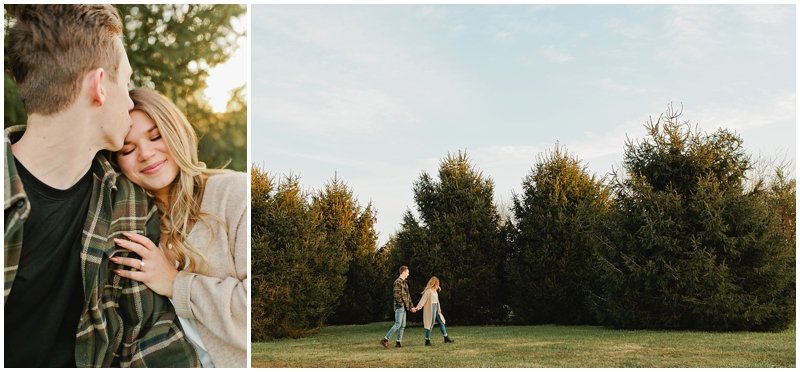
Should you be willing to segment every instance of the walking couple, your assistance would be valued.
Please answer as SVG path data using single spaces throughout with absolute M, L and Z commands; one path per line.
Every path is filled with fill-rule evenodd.
M 28 5 L 15 7 L 15 21 L 8 31 L 5 53 L 27 111 L 27 124 L 5 129 L 4 342 L 4 367 L 246 367 L 248 278 L 247 261 L 247 174 L 207 168 L 197 157 L 198 140 L 188 120 L 170 100 L 155 91 L 141 88 L 128 91 L 132 70 L 122 41 L 123 23 L 116 9 L 109 5 Z
M 445 325 L 445 319 L 442 312 L 438 294 L 441 288 L 439 279 L 435 276 L 431 277 L 422 293 L 422 297 L 416 306 L 412 306 L 412 302 L 406 279 L 407 279 L 410 273 L 407 266 L 401 266 L 399 270 L 400 276 L 395 280 L 393 290 L 395 322 L 385 336 L 380 342 L 383 347 L 388 348 L 389 339 L 393 333 L 397 332 L 396 347 L 402 347 L 402 339 L 406 325 L 407 310 L 410 310 L 413 314 L 423 308 L 423 322 L 425 330 L 425 346 L 432 346 L 430 340 L 432 327 L 434 323 L 438 323 L 445 343 L 450 343 L 455 342 L 448 336 Z

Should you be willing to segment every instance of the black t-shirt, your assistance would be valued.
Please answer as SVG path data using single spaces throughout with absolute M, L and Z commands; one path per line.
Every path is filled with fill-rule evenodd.
M 65 190 L 54 189 L 37 179 L 17 160 L 17 168 L 31 205 L 30 214 L 23 226 L 23 241 L 17 274 L 4 308 L 5 336 L 4 367 L 75 367 L 75 342 L 77 327 L 84 303 L 84 297 L 80 264 L 81 236 L 88 209 L 92 183 L 91 170 L 73 186 Z

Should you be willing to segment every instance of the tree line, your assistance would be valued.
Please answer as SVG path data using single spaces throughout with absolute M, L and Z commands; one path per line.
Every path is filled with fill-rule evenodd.
M 680 113 L 670 108 L 656 120 L 644 124 L 648 134 L 642 141 L 626 141 L 621 169 L 602 179 L 590 174 L 580 160 L 560 145 L 541 154 L 522 182 L 522 192 L 513 196 L 512 218 L 502 219 L 495 204 L 492 179 L 475 168 L 464 151 L 445 156 L 435 177 L 423 171 L 413 185 L 415 211 L 407 210 L 397 233 L 383 246 L 377 247 L 374 206 L 361 207 L 344 181 L 334 178 L 319 193 L 302 192 L 296 176 L 277 179 L 259 166 L 252 167 L 252 207 L 253 341 L 304 336 L 327 324 L 367 323 L 391 318 L 391 285 L 401 264 L 413 267 L 412 293 L 422 289 L 428 277 L 435 275 L 443 281 L 442 299 L 450 322 L 457 324 L 596 324 L 619 328 L 779 331 L 788 327 L 795 317 L 795 179 L 787 177 L 784 167 L 776 166 L 765 175 L 754 175 L 752 162 L 737 134 L 723 128 L 708 134 L 679 121 Z

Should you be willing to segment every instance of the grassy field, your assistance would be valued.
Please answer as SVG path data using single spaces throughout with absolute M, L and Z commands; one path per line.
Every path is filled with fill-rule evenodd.
M 252 367 L 697 367 L 796 367 L 795 328 L 778 333 L 754 333 L 750 332 L 718 333 L 687 331 L 635 331 L 615 330 L 594 326 L 449 326 L 448 331 L 455 344 L 443 344 L 441 335 L 435 327 L 432 347 L 424 347 L 424 330 L 419 324 L 406 327 L 402 349 L 395 348 L 393 337 L 388 350 L 379 345 L 379 341 L 391 325 L 390 321 L 365 325 L 326 327 L 317 334 L 308 338 L 279 340 L 265 343 L 254 343 L 252 347 Z

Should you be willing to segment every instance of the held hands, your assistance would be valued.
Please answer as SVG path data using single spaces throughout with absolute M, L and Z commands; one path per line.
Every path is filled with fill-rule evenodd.
M 140 255 L 141 259 L 120 257 L 110 257 L 112 262 L 133 268 L 138 270 L 113 270 L 117 275 L 144 283 L 148 288 L 161 295 L 171 298 L 172 294 L 173 285 L 178 272 L 174 264 L 169 263 L 163 251 L 158 247 L 148 238 L 142 235 L 131 233 L 123 233 L 130 240 L 114 239 L 114 242 L 119 246 Z
M 412 313 L 415 313 L 419 310 L 415 307 L 413 307 L 411 310 Z

